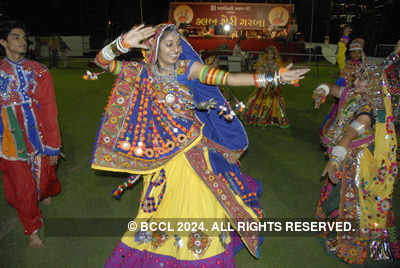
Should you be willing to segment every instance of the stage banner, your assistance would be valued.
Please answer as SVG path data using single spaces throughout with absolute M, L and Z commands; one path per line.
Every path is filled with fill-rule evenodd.
M 191 24 L 192 27 L 203 27 L 211 25 L 221 25 L 230 24 L 235 30 L 262 30 L 266 28 L 282 27 L 287 25 L 290 21 L 289 20 L 294 11 L 294 5 L 286 4 L 251 3 L 243 3 L 231 2 L 227 3 L 219 2 L 209 2 L 205 3 L 199 2 L 171 2 L 169 12 L 169 21 L 177 25 L 181 23 Z

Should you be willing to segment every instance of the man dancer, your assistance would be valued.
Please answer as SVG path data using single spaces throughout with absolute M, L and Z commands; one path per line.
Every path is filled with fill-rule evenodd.
M 5 21 L 0 26 L 0 45 L 4 48 L 6 57 L 0 61 L 0 168 L 7 202 L 15 208 L 24 227 L 24 233 L 29 236 L 29 247 L 42 247 L 43 244 L 38 234 L 38 230 L 43 224 L 38 202 L 42 200 L 44 204 L 49 205 L 51 201 L 50 197 L 60 193 L 60 184 L 56 176 L 55 170 L 60 152 L 60 145 L 61 141 L 57 117 L 57 110 L 52 78 L 47 68 L 37 62 L 29 60 L 24 58 L 27 48 L 27 44 L 24 26 L 19 21 Z

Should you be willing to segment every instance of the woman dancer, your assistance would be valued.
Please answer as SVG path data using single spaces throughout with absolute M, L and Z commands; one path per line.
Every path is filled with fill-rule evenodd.
M 282 88 L 281 84 L 272 83 L 268 83 L 266 87 L 256 88 L 250 96 L 247 105 L 247 109 L 242 116 L 245 123 L 247 124 L 260 126 L 264 127 L 269 126 L 278 126 L 284 128 L 289 127 L 289 122 L 286 110 L 286 104 L 282 94 Z M 271 74 L 271 76 L 279 71 L 283 66 L 277 47 L 271 46 L 266 49 L 265 54 L 260 58 L 256 64 L 256 72 L 267 73 Z
M 314 92 L 314 99 L 325 97 L 329 94 L 339 98 L 338 112 L 334 122 L 327 131 L 326 142 L 330 158 L 322 174 L 328 176 L 322 189 L 316 212 L 317 219 L 324 221 L 350 221 L 353 228 L 349 231 L 325 233 L 323 237 L 327 251 L 348 263 L 361 264 L 372 261 L 390 261 L 400 257 L 400 244 L 395 235 L 394 217 L 391 209 L 394 182 L 397 176 L 396 141 L 390 97 L 387 90 L 387 81 L 378 66 L 366 65 L 362 71 L 356 73 L 354 82 L 351 87 L 345 87 L 342 91 L 338 85 L 321 85 Z
M 119 76 L 111 95 L 98 136 L 92 167 L 97 169 L 143 175 L 144 187 L 136 220 L 141 227 L 143 222 L 150 223 L 175 219 L 200 220 L 212 219 L 231 224 L 238 232 L 229 233 L 201 226 L 199 222 L 188 222 L 192 228 L 186 232 L 167 232 L 160 229 L 151 231 L 139 227 L 136 231 L 127 231 L 104 267 L 234 267 L 234 252 L 239 248 L 242 240 L 253 256 L 258 256 L 261 239 L 256 232 L 237 229 L 239 221 L 257 224 L 263 215 L 258 202 L 259 189 L 255 180 L 241 173 L 237 164 L 237 159 L 247 147 L 247 137 L 240 122 L 233 113 L 215 85 L 266 85 L 266 74 L 231 74 L 203 65 L 198 55 L 180 35 L 174 25 L 163 24 L 153 28 L 140 26 L 121 36 L 101 50 L 96 58 L 96 63 L 103 68 Z M 147 49 L 143 62 L 122 62 L 114 60 L 116 56 L 134 47 Z M 295 70 L 281 74 L 280 79 L 284 81 L 299 79 L 309 70 Z
M 363 69 L 366 63 L 366 56 L 363 50 L 364 44 L 364 39 L 358 38 L 353 40 L 349 46 L 350 58 L 346 63 L 344 69 L 340 73 L 340 78 L 336 81 L 336 85 L 340 86 L 339 98 L 345 87 L 353 88 L 356 75 Z M 320 135 L 323 147 L 325 147 L 328 142 L 328 136 L 327 132 L 335 121 L 337 115 L 338 103 L 338 98 L 336 98 L 332 108 L 330 112 L 326 117 L 320 129 Z M 325 99 L 316 102 L 315 108 L 319 108 L 320 103 L 325 101 Z

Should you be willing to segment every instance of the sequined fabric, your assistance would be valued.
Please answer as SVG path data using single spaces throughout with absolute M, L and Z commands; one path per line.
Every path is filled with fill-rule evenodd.
M 394 129 L 392 110 L 391 104 L 385 81 L 382 77 L 379 69 L 375 66 L 369 66 L 363 74 L 368 81 L 367 87 L 362 91 L 358 88 L 347 88 L 340 99 L 338 113 L 335 123 L 328 131 L 329 141 L 327 145 L 331 148 L 339 143 L 349 127 L 349 123 L 362 112 L 369 115 L 373 126 L 362 136 L 353 141 L 344 161 L 339 168 L 342 173 L 342 179 L 337 185 L 333 184 L 327 179 L 321 193 L 316 212 L 317 219 L 323 221 L 327 220 L 350 221 L 353 227 L 351 231 L 324 234 L 325 246 L 328 252 L 351 264 L 361 264 L 373 261 L 391 261 L 399 257 L 398 252 L 399 243 L 395 235 L 391 235 L 395 230 L 392 208 L 392 198 L 394 186 L 398 171 L 396 155 L 397 141 Z

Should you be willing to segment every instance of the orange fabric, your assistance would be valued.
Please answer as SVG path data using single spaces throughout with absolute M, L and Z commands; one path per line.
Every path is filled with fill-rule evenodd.
M 17 154 L 16 145 L 12 134 L 9 128 L 8 122 L 8 118 L 5 107 L 4 106 L 1 112 L 2 114 L 1 116 L 4 128 L 3 135 L 2 145 L 3 153 L 7 158 L 17 158 Z

